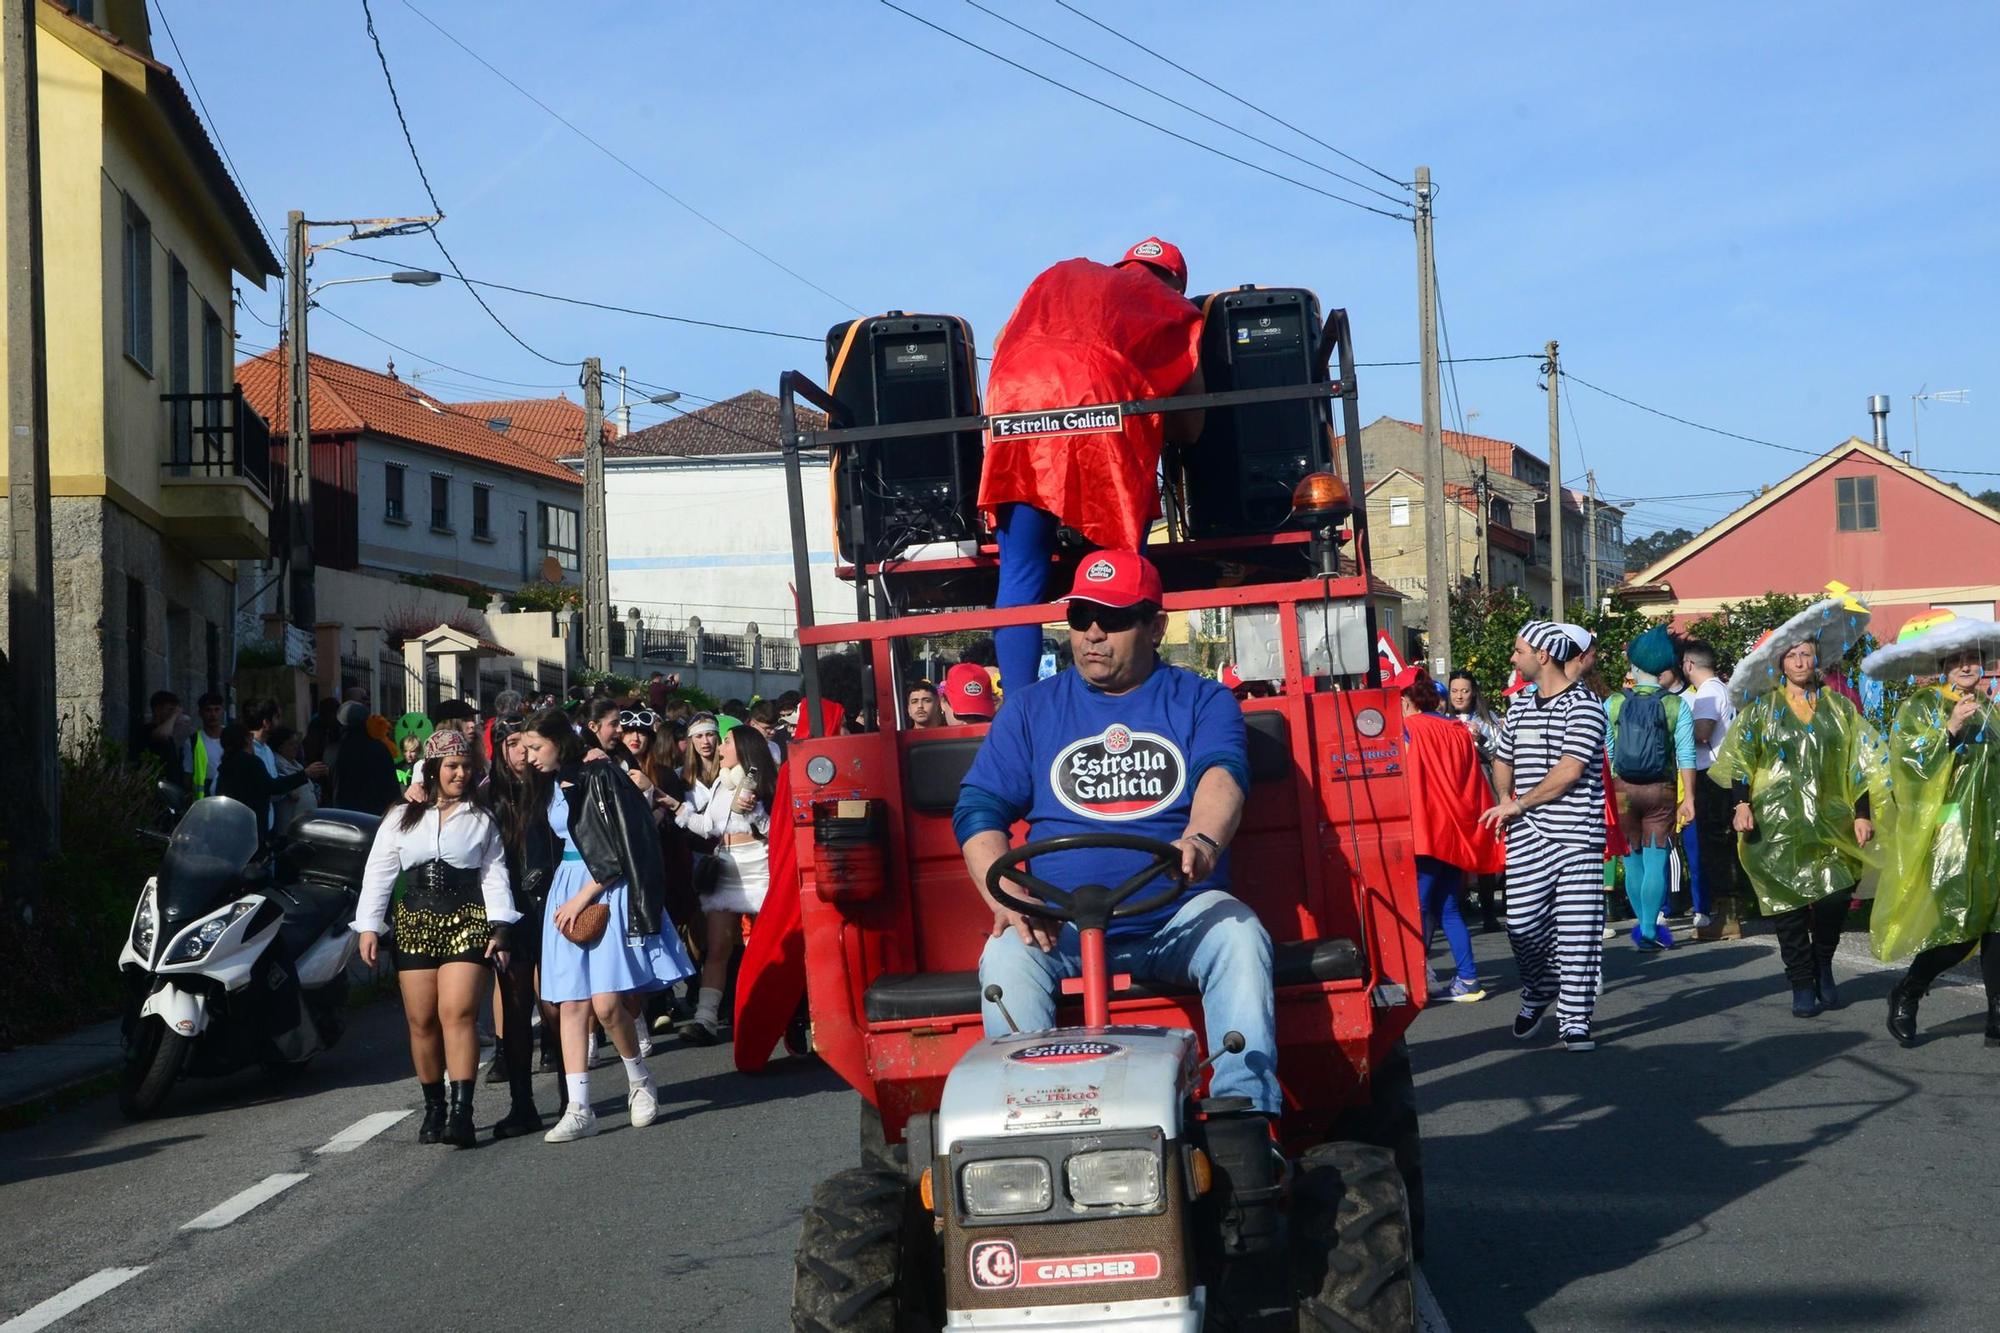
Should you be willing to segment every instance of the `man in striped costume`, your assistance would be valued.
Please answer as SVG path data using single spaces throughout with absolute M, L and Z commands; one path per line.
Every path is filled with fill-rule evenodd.
M 1494 750 L 1493 780 L 1504 799 L 1480 818 L 1503 835 L 1506 844 L 1507 928 L 1521 981 L 1521 1008 L 1513 1023 L 1514 1036 L 1525 1041 L 1538 1031 L 1552 1002 L 1556 1006 L 1560 1039 L 1570 1051 L 1594 1050 L 1590 1027 L 1599 977 L 1606 910 L 1603 883 L 1605 827 L 1601 761 L 1608 723 L 1601 702 L 1585 686 L 1568 680 L 1563 664 L 1578 652 L 1575 640 L 1554 622 L 1530 621 L 1519 632 L 1510 661 L 1535 690 L 1515 697 Z

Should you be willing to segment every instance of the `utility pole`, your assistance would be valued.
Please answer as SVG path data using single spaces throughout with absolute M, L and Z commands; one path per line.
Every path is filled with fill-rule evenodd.
M 1492 585 L 1490 565 L 1491 553 L 1489 497 L 1490 493 L 1487 463 L 1482 458 L 1479 476 L 1475 486 L 1477 521 L 1477 534 L 1479 545 L 1478 563 L 1479 581 L 1482 592 L 1489 592 Z
M 10 892 L 31 913 L 42 894 L 41 865 L 57 848 L 59 825 L 52 537 L 36 45 L 37 0 L 8 0 L 0 14 L 0 111 L 4 111 L 4 228 L 0 241 L 5 254 L 6 413 L 9 490 L 8 643 L 16 719 L 21 735 L 18 772 L 23 780 L 20 803 L 13 813 L 13 842 L 9 858 Z
M 1562 521 L 1563 517 L 1559 422 L 1559 366 L 1557 341 L 1551 339 L 1545 346 L 1546 359 L 1542 369 L 1546 382 L 1548 407 L 1549 479 L 1547 504 L 1551 574 L 1551 602 L 1552 618 L 1560 622 L 1566 614 Z
M 1598 534 L 1599 508 L 1593 470 L 1586 470 L 1587 500 L 1585 511 L 1586 571 L 1586 605 L 1594 612 L 1598 604 Z
M 307 285 L 308 225 L 301 210 L 288 212 L 286 273 L 288 333 L 285 340 L 288 395 L 286 540 L 283 553 L 284 575 L 279 582 L 280 612 L 284 621 L 310 635 L 316 618 L 315 578 L 311 505 L 311 446 L 307 328 L 308 290 Z
M 587 667 L 598 672 L 610 671 L 608 556 L 605 531 L 605 496 L 601 359 L 592 356 L 584 362 L 583 387 L 585 414 L 584 460 L 585 507 L 584 524 L 584 650 Z
M 1424 438 L 1424 484 L 1426 524 L 1427 644 L 1433 676 L 1442 680 L 1451 670 L 1450 607 L 1445 498 L 1444 451 L 1442 440 L 1433 238 L 1432 191 L 1429 166 L 1415 168 L 1415 225 L 1417 246 L 1422 410 Z

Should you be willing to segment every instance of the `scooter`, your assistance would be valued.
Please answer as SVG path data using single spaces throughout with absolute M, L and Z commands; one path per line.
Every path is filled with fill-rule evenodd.
M 351 923 L 363 868 L 379 818 L 344 810 L 316 810 L 275 840 L 261 859 L 256 817 L 248 807 L 224 796 L 195 801 L 174 827 L 156 876 L 146 881 L 118 962 L 128 986 L 123 1028 L 126 1059 L 117 1096 L 122 1112 L 135 1119 L 157 1114 L 180 1076 L 217 1076 L 258 1064 L 282 1080 L 338 1041 L 344 1025 L 348 965 L 358 949 Z

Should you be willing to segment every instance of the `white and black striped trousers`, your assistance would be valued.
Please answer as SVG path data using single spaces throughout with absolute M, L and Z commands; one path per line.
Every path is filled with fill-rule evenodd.
M 1542 1006 L 1555 1001 L 1560 1035 L 1581 1036 L 1589 1033 L 1600 974 L 1606 907 L 1603 848 L 1555 843 L 1535 832 L 1524 820 L 1517 820 L 1508 828 L 1506 844 L 1506 925 L 1520 978 L 1522 1006 Z

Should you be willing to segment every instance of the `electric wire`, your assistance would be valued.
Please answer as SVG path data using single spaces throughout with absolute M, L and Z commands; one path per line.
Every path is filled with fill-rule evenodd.
M 1106 65 L 998 12 L 977 0 L 965 0 L 966 4 L 1020 32 L 1152 96 L 1229 132 L 1238 135 L 1306 166 L 1370 193 L 1392 204 L 1406 206 L 1411 202 L 1407 198 L 1389 194 L 1365 182 L 1339 172 L 1213 116 Z
M 452 270 L 463 282 L 463 275 L 457 262 L 438 233 L 437 224 L 445 218 L 445 212 L 433 189 L 408 125 L 373 17 L 370 0 L 361 0 L 367 34 L 373 43 L 395 113 L 411 158 L 437 218 L 426 228 L 433 242 Z M 508 325 L 475 289 L 468 284 L 468 291 L 489 317 L 511 340 L 538 358 L 553 365 L 582 367 L 582 360 L 564 360 L 550 356 L 527 342 Z
M 878 0 L 882 5 L 923 26 L 1034 78 L 1124 118 L 1242 166 L 1322 196 L 1373 214 L 1405 222 L 1414 222 L 1414 217 L 1384 209 L 1329 191 L 1174 130 L 1074 87 L 1008 57 L 888 0 Z
M 828 290 L 728 228 L 667 188 L 581 128 L 506 74 L 408 0 L 402 0 L 403 5 L 452 44 L 526 99 L 635 177 L 718 233 L 826 298 L 858 315 L 863 313 L 859 308 Z
M 1260 115 L 1392 184 L 1406 190 L 1414 189 L 1413 183 L 1400 180 L 1341 149 L 1324 141 L 1152 49 L 1063 0 L 1055 0 L 1058 5 L 1086 21 Z

